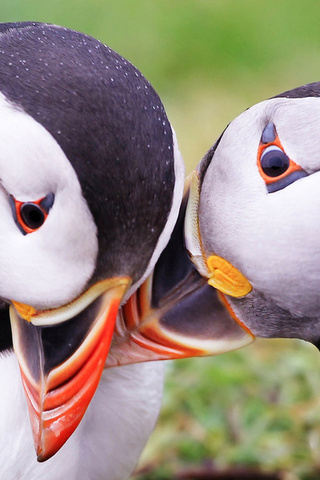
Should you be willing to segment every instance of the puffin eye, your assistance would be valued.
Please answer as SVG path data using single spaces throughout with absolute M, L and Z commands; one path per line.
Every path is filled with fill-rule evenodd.
M 21 207 L 20 214 L 21 212 L 21 217 L 26 226 L 31 229 L 34 230 L 38 228 L 43 224 L 45 220 L 45 216 L 44 213 L 38 205 L 34 203 L 24 203 Z
M 257 164 L 259 172 L 266 185 L 268 193 L 272 193 L 283 189 L 298 180 L 308 175 L 306 171 L 302 169 L 302 167 L 294 162 L 285 152 L 281 143 L 274 124 L 271 122 L 267 124 L 262 133 L 258 150 Z
M 267 176 L 273 178 L 278 177 L 283 174 L 288 170 L 290 163 L 290 159 L 285 153 L 285 152 L 275 145 L 265 148 L 262 153 L 260 160 L 261 169 Z
M 23 235 L 34 232 L 42 226 L 45 221 L 52 206 L 54 202 L 54 193 L 51 193 L 37 201 L 31 202 L 23 202 L 16 200 L 11 194 L 9 200 L 12 211 L 13 217 L 17 226 Z

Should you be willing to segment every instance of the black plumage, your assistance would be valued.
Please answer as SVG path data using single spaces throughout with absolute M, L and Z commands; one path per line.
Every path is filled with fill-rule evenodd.
M 26 22 L 2 25 L 0 40 L 0 92 L 18 108 L 22 109 L 45 127 L 60 145 L 75 170 L 80 181 L 83 193 L 98 228 L 99 252 L 97 267 L 92 283 L 117 270 L 118 274 L 131 275 L 134 281 L 141 276 L 151 257 L 155 242 L 164 228 L 171 206 L 175 179 L 173 160 L 172 131 L 160 99 L 150 84 L 132 64 L 96 39 L 74 31 L 50 25 Z M 161 210 L 154 208 L 154 203 L 160 201 L 166 207 Z M 119 239 L 125 236 L 126 246 Z M 114 252 L 113 256 L 107 255 L 110 251 Z M 132 255 L 133 248 L 137 254 Z

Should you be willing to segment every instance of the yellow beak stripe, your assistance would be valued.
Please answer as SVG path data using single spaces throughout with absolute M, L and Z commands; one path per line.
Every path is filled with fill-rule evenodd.
M 22 318 L 29 322 L 31 322 L 31 318 L 34 316 L 37 311 L 34 307 L 30 306 L 29 305 L 14 301 L 12 301 L 13 304 L 15 308 L 19 314 Z
M 209 271 L 209 277 L 208 284 L 212 286 L 221 292 L 227 295 L 238 298 L 247 295 L 252 289 L 250 282 L 232 265 L 226 260 L 216 255 L 212 255 L 207 260 L 207 264 Z

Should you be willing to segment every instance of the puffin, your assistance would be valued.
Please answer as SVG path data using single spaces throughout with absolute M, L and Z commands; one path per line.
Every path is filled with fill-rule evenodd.
M 0 219 L 0 307 L 0 477 L 10 480 L 27 480 L 94 479 L 123 480 L 129 476 L 154 425 L 159 411 L 163 384 L 163 366 L 161 362 L 126 365 L 105 369 L 106 360 L 114 342 L 116 320 L 123 305 L 149 275 L 169 239 L 177 219 L 183 191 L 184 169 L 176 138 L 159 96 L 137 68 L 107 46 L 87 35 L 55 25 L 29 22 L 0 24 Z
M 162 253 L 151 274 L 121 309 L 116 325 L 118 335 L 108 361 L 111 366 L 125 361 L 125 355 L 138 361 L 146 349 L 150 349 L 149 358 L 175 358 L 214 355 L 247 345 L 257 338 L 294 338 L 304 340 L 320 348 L 320 246 L 318 240 L 320 233 L 320 223 L 317 219 L 320 206 L 319 192 L 320 178 L 320 152 L 315 138 L 320 124 L 320 81 L 296 88 L 254 105 L 231 122 L 187 179 L 179 216 L 170 240 Z M 139 346 L 128 352 L 125 347 L 128 337 Z
M 248 109 L 231 122 L 192 175 L 189 200 L 189 215 L 185 222 L 186 247 L 195 266 L 217 291 L 222 302 L 231 315 L 252 337 L 271 338 L 297 338 L 311 343 L 319 348 L 320 344 L 320 274 L 320 246 L 318 240 L 320 233 L 319 210 L 320 154 L 315 137 L 320 124 L 320 81 L 293 89 L 257 104 Z

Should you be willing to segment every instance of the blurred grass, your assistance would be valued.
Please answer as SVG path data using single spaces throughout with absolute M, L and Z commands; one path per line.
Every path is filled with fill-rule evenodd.
M 60 24 L 89 34 L 99 38 L 134 63 L 152 83 L 162 98 L 177 133 L 179 143 L 189 171 L 194 167 L 220 134 L 228 122 L 250 105 L 293 87 L 320 79 L 320 0 L 314 0 L 123 0 L 52 0 L 48 3 L 41 0 L 0 0 L 0 21 L 34 20 Z M 169 364 L 161 418 L 141 461 L 141 466 L 152 465 L 152 473 L 139 477 L 145 479 L 169 479 L 180 468 L 211 458 L 221 468 L 238 464 L 288 472 L 287 480 L 314 480 L 320 478 L 320 407 L 319 356 L 314 348 L 298 341 L 258 341 L 251 347 L 214 358 L 177 361 Z
M 250 347 L 212 358 L 203 358 L 170 362 L 167 368 L 168 372 L 162 411 L 156 430 L 143 455 L 140 464 L 145 468 L 151 463 L 153 473 L 138 476 L 136 480 L 173 479 L 175 473 L 186 467 L 209 460 L 219 469 L 235 466 L 254 467 L 269 471 L 281 471 L 291 480 L 315 480 L 320 478 L 320 386 L 319 377 L 320 357 L 315 347 L 299 341 L 279 340 L 259 340 Z

